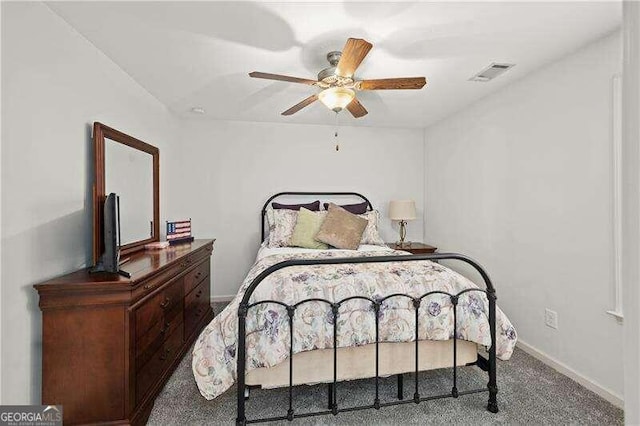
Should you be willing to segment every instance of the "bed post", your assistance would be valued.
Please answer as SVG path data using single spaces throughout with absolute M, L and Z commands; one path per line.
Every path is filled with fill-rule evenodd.
M 237 411 L 236 426 L 242 426 L 246 425 L 245 406 L 245 378 L 246 356 L 246 317 L 248 309 L 248 305 L 244 302 L 242 302 L 239 307 L 238 314 L 238 347 L 236 360 L 237 362 Z
M 488 384 L 489 396 L 487 410 L 493 413 L 498 413 L 497 394 L 498 390 L 497 386 L 496 357 L 496 296 L 494 286 L 488 286 L 487 291 L 487 295 L 489 302 L 489 322 L 490 328 L 491 346 L 489 350 L 489 380 Z

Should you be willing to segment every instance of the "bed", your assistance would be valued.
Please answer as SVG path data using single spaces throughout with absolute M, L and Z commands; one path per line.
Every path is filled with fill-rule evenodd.
M 383 407 L 410 402 L 417 403 L 429 399 L 481 392 L 489 392 L 488 411 L 497 412 L 496 358 L 509 359 L 517 338 L 515 330 L 507 318 L 496 306 L 495 289 L 483 268 L 471 259 L 458 254 L 413 255 L 378 245 L 362 245 L 356 250 L 313 250 L 288 247 L 269 247 L 264 224 L 271 201 L 280 196 L 354 196 L 366 201 L 370 212 L 374 208 L 365 196 L 355 193 L 315 193 L 285 192 L 269 197 L 261 212 L 263 241 L 254 264 L 232 302 L 205 328 L 194 346 L 192 367 L 201 395 L 212 400 L 237 382 L 238 424 L 277 420 L 292 420 L 297 417 L 337 413 L 341 411 Z M 289 404 L 282 416 L 247 420 L 245 413 L 245 398 L 252 387 L 270 388 L 289 387 Z M 416 379 L 413 399 L 404 399 L 402 374 L 451 367 L 453 371 L 451 391 L 441 395 L 425 397 L 420 395 Z M 370 405 L 340 408 L 337 403 L 340 381 L 375 377 L 375 394 Z M 293 407 L 293 385 L 328 383 L 328 409 L 316 412 L 296 413 Z M 489 381 L 486 388 L 462 390 L 457 389 L 457 366 L 476 365 L 488 373 Z M 461 275 L 436 262 L 445 259 L 462 261 L 474 267 L 483 279 L 486 287 L 482 289 Z M 381 402 L 378 391 L 378 378 L 392 375 L 398 376 L 398 400 Z M 478 352 L 487 349 L 487 358 Z

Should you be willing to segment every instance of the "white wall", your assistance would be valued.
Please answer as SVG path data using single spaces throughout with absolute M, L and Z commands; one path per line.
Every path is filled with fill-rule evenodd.
M 624 97 L 623 168 L 624 185 L 623 190 L 623 287 L 625 316 L 624 323 L 624 365 L 625 381 L 624 385 L 625 405 L 625 422 L 629 425 L 640 425 L 640 264 L 638 260 L 640 256 L 640 90 L 640 3 L 627 1 L 624 5 L 624 83 L 623 81 Z
M 160 147 L 162 186 L 171 178 L 169 144 L 175 137 L 176 126 L 173 118 L 160 103 L 145 91 L 117 66 L 42 3 L 12 3 L 2 2 L 2 275 L 1 295 L 2 307 L 2 404 L 39 403 L 41 383 L 41 320 L 37 294 L 31 285 L 79 268 L 91 261 L 91 123 L 99 121 Z M 162 207 L 167 204 L 167 191 L 162 189 Z
M 516 326 L 520 339 L 620 397 L 623 393 L 622 326 L 605 311 L 613 308 L 612 233 L 611 77 L 621 71 L 621 38 L 616 33 L 534 73 L 426 130 L 425 239 L 446 250 L 468 254 L 485 265 L 497 287 L 499 304 Z M 560 329 L 554 330 L 544 325 L 545 307 L 557 311 Z
M 172 183 L 183 186 L 185 192 L 180 202 L 171 206 L 168 215 L 177 219 L 191 216 L 195 237 L 215 237 L 212 295 L 217 297 L 234 295 L 255 258 L 260 241 L 260 212 L 262 205 L 270 195 L 283 191 L 355 191 L 369 197 L 374 206 L 381 211 L 382 236 L 389 241 L 397 240 L 397 227 L 386 218 L 388 200 L 399 198 L 413 198 L 416 202 L 419 219 L 408 224 L 408 237 L 419 241 L 423 233 L 421 218 L 424 192 L 423 159 L 423 136 L 421 128 L 412 130 L 356 127 L 342 127 L 339 133 L 340 151 L 335 151 L 333 140 L 334 126 L 329 126 L 236 122 L 204 120 L 189 120 L 182 125 L 181 140 L 183 170 L 180 180 Z

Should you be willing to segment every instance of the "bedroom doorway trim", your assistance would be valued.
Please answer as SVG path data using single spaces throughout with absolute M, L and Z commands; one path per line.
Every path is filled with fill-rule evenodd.
M 622 259 L 622 149 L 622 109 L 623 105 L 622 94 L 622 78 L 620 74 L 615 74 L 611 80 L 611 88 L 612 92 L 611 101 L 611 131 L 612 145 L 611 149 L 612 185 L 611 213 L 612 217 L 612 241 L 613 245 L 612 256 L 614 293 L 613 294 L 614 304 L 613 309 L 606 311 L 622 324 L 623 317 Z
M 623 220 L 622 273 L 624 296 L 624 308 L 626 316 L 623 326 L 624 332 L 624 378 L 625 424 L 640 424 L 640 366 L 638 362 L 640 355 L 640 221 L 640 44 L 640 2 L 623 1 L 623 133 L 622 145 L 623 171 L 622 214 Z

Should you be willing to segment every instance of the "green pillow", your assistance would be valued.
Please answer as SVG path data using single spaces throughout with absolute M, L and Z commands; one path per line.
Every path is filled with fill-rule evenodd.
M 300 208 L 297 218 L 293 233 L 289 242 L 289 246 L 299 247 L 313 249 L 328 249 L 328 245 L 314 239 L 314 237 L 319 230 L 324 220 L 326 212 L 314 212 L 304 208 Z

